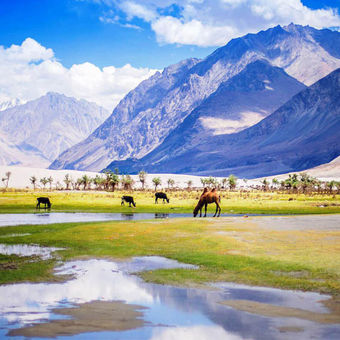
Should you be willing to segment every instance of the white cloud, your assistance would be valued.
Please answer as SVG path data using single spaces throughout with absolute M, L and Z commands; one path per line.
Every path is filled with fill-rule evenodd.
M 169 43 L 190 44 L 202 46 L 211 46 L 211 42 L 214 41 L 214 45 L 223 45 L 226 41 L 226 37 L 231 37 L 234 33 L 233 28 L 228 26 L 212 26 L 203 24 L 199 21 L 194 19 L 188 22 L 184 22 L 176 18 L 169 16 L 161 17 L 152 23 L 152 27 L 155 32 L 157 32 L 157 40 L 162 43 Z
M 8 48 L 0 46 L 0 103 L 14 98 L 18 98 L 25 101 L 34 99 L 39 97 L 50 91 L 57 92 L 80 99 L 84 99 L 95 102 L 111 111 L 124 95 L 138 85 L 141 81 L 151 76 L 156 70 L 145 68 L 135 68 L 128 64 L 120 68 L 112 66 L 100 68 L 95 65 L 88 62 L 81 64 L 76 64 L 69 68 L 65 67 L 60 62 L 56 60 L 52 49 L 46 48 L 31 38 L 27 38 L 21 45 L 13 45 Z
M 152 10 L 140 4 L 130 1 L 125 1 L 121 4 L 121 8 L 127 15 L 127 19 L 130 20 L 135 17 L 137 17 L 143 19 L 148 22 L 151 21 L 156 18 L 156 13 Z
M 318 28 L 333 27 L 340 26 L 340 16 L 336 9 L 329 8 L 319 9 L 311 9 L 304 5 L 301 0 L 174 0 L 150 0 L 146 2 L 142 0 L 132 0 L 128 1 L 116 0 L 113 5 L 124 13 L 126 22 L 138 18 L 150 23 L 158 41 L 164 43 L 190 44 L 200 46 L 219 46 L 225 44 L 232 38 L 238 37 L 250 32 L 256 32 L 279 24 L 286 25 L 292 22 L 303 25 L 308 25 Z M 176 16 L 168 13 L 166 9 L 172 5 L 177 5 L 178 10 Z

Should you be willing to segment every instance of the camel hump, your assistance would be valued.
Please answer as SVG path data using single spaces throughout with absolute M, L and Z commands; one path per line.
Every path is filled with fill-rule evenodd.
M 203 195 L 204 194 L 209 190 L 205 187 L 203 191 Z

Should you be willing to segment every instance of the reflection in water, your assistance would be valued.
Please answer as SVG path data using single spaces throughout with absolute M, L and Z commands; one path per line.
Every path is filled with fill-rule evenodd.
M 139 220 L 159 218 L 191 217 L 191 214 L 183 214 L 141 213 L 47 213 L 43 214 L 39 213 L 33 214 L 0 214 L 0 227 L 17 225 L 38 224 L 66 223 L 77 222 L 92 222 L 116 220 Z
M 168 218 L 169 218 L 169 214 L 165 213 L 155 213 L 155 217 L 156 219 L 159 218 L 163 219 Z
M 51 309 L 68 307 L 75 302 L 79 304 L 95 301 L 121 301 L 146 307 L 143 318 L 148 324 L 137 329 L 120 332 L 91 333 L 75 335 L 72 339 L 90 338 L 95 339 L 140 339 L 165 340 L 174 339 L 178 340 L 231 339 L 281 339 L 294 338 L 294 332 L 283 333 L 279 331 L 299 329 L 298 339 L 308 339 L 314 336 L 319 339 L 340 339 L 340 325 L 322 325 L 309 321 L 295 318 L 265 317 L 240 311 L 220 304 L 221 301 L 237 299 L 241 297 L 252 300 L 290 307 L 298 306 L 316 312 L 326 312 L 323 306 L 317 301 L 328 298 L 316 293 L 306 293 L 266 288 L 251 287 L 240 285 L 222 284 L 215 290 L 188 289 L 147 283 L 129 273 L 160 268 L 189 267 L 161 257 L 140 257 L 127 262 L 114 262 L 103 260 L 71 261 L 58 268 L 57 274 L 70 274 L 76 277 L 72 280 L 62 283 L 25 283 L 0 286 L 0 338 L 6 335 L 9 329 L 22 327 L 33 322 L 37 323 L 43 319 L 50 320 L 60 317 L 55 315 Z
M 122 220 L 133 220 L 134 218 L 134 214 L 132 213 L 123 213 L 121 214 Z
M 29 256 L 38 256 L 45 260 L 52 258 L 52 253 L 59 250 L 63 250 L 65 248 L 43 247 L 36 245 L 12 245 L 0 244 L 0 254 L 8 255 Z

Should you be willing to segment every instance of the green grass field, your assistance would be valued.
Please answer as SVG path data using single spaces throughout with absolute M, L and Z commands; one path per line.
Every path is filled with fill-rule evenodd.
M 0 213 L 30 213 L 35 211 L 36 197 L 42 196 L 46 196 L 50 197 L 52 204 L 52 211 L 63 211 L 68 212 L 72 211 L 101 212 L 128 212 L 191 213 L 200 195 L 201 191 L 179 191 L 169 192 L 170 204 L 164 204 L 159 201 L 159 204 L 154 204 L 154 193 L 137 191 L 133 192 L 126 192 L 120 191 L 112 193 L 102 192 L 69 192 L 65 191 L 57 192 L 22 192 L 2 192 L 0 195 Z M 254 192 L 248 193 L 221 191 L 221 201 L 222 213 L 243 214 L 307 214 L 340 213 L 340 195 L 313 195 L 291 194 Z M 122 207 L 120 197 L 125 194 L 133 195 L 137 204 L 136 208 Z M 215 207 L 210 206 L 208 211 L 213 212 Z
M 0 227 L 0 244 L 34 244 L 65 248 L 67 249 L 57 252 L 63 261 L 78 258 L 125 258 L 133 256 L 157 255 L 200 266 L 197 270 L 180 269 L 143 272 L 142 277 L 148 281 L 181 285 L 198 286 L 210 281 L 232 281 L 256 285 L 324 292 L 336 295 L 340 293 L 340 231 L 318 231 L 306 230 L 294 231 L 264 230 L 259 227 L 256 222 L 260 217 L 239 218 L 226 217 L 217 219 L 182 218 L 161 220 L 70 223 L 49 225 Z M 154 204 L 152 193 L 134 192 L 138 208 L 120 207 L 120 198 L 123 193 L 77 193 L 54 192 L 43 195 L 50 197 L 53 203 L 52 211 L 135 212 L 191 212 L 199 192 L 180 192 L 170 193 L 171 204 Z M 243 194 L 222 192 L 222 213 L 282 213 L 286 214 L 299 213 L 340 213 L 339 196 L 314 196 L 267 194 L 261 193 Z M 42 261 L 37 258 L 0 255 L 0 283 L 28 281 L 48 281 L 57 279 L 53 274 L 54 260 Z M 1 213 L 35 211 L 35 198 L 42 193 L 16 193 L 1 193 L 0 206 Z M 10 236 L 19 233 L 30 233 L 25 236 Z M 210 206 L 209 213 L 213 213 L 214 208 Z

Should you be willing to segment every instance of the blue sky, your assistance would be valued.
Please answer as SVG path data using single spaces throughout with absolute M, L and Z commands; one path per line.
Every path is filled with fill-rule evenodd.
M 217 46 L 200 47 L 193 44 L 188 45 L 172 43 L 157 43 L 155 32 L 150 28 L 150 24 L 139 18 L 133 18 L 130 23 L 141 28 L 124 27 L 121 23 L 128 22 L 123 20 L 119 23 L 110 23 L 99 20 L 111 9 L 117 10 L 113 0 L 110 5 L 104 1 L 49 0 L 2 0 L 0 7 L 0 44 L 8 47 L 13 44 L 21 44 L 24 39 L 31 37 L 44 46 L 53 49 L 57 58 L 67 67 L 87 61 L 95 64 L 101 67 L 109 65 L 120 67 L 128 63 L 136 67 L 162 68 L 168 65 L 189 57 L 196 57 L 201 58 L 206 56 L 214 50 Z M 329 0 L 319 1 L 314 0 L 306 1 L 302 3 L 313 9 L 331 7 L 339 9 L 340 1 Z M 179 14 L 174 5 L 171 15 L 179 18 Z
M 0 84 L 0 102 L 15 97 L 25 100 L 33 99 L 51 90 L 98 102 L 110 109 L 130 90 L 142 80 L 148 77 L 156 71 L 186 58 L 193 57 L 203 58 L 233 38 L 241 36 L 249 32 L 256 32 L 279 24 L 284 25 L 293 22 L 318 28 L 329 27 L 340 27 L 340 18 L 339 13 L 340 1 L 336 0 L 195 0 L 64 0 L 0 0 L 0 65 L 0 72 L 6 81 Z M 24 72 L 26 77 L 19 76 Z
M 46 47 L 52 48 L 55 52 L 57 58 L 67 67 L 88 61 L 101 67 L 111 65 L 119 67 L 129 63 L 137 67 L 163 68 L 171 64 L 192 56 L 202 58 L 212 52 L 216 48 L 212 47 L 203 48 L 192 45 L 162 44 L 157 43 L 154 32 L 150 29 L 150 25 L 139 19 L 132 20 L 140 29 L 124 27 L 118 24 L 112 24 L 100 21 L 100 17 L 109 10 L 108 6 L 94 2 L 67 0 L 2 0 L 0 7 L 0 44 L 8 47 L 13 44 L 21 44 L 25 38 L 31 37 Z

